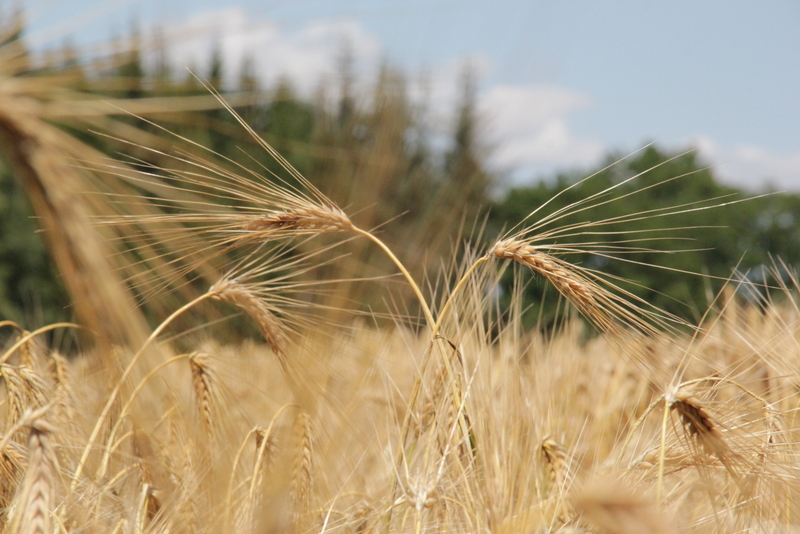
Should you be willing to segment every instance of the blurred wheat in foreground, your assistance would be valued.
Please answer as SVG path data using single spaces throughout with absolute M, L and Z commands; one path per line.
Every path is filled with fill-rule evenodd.
M 591 207 L 606 202 L 603 191 L 543 217 L 536 212 L 490 245 L 463 246 L 440 281 L 418 282 L 376 232 L 358 227 L 357 215 L 346 213 L 262 142 L 285 173 L 253 172 L 237 162 L 217 162 L 198 145 L 172 155 L 152 149 L 171 169 L 141 162 L 86 162 L 87 169 L 129 184 L 126 194 L 108 194 L 120 208 L 140 207 L 94 220 L 115 232 L 119 255 L 135 255 L 140 273 L 125 272 L 134 296 L 169 310 L 146 340 L 97 348 L 69 360 L 39 343 L 42 332 L 75 325 L 58 324 L 33 332 L 6 320 L 0 326 L 16 332 L 0 359 L 4 414 L 0 453 L 0 521 L 7 532 L 664 532 L 787 532 L 800 530 L 797 410 L 800 400 L 797 287 L 784 286 L 784 301 L 741 304 L 730 290 L 700 325 L 690 325 L 649 306 L 602 273 L 567 261 L 578 250 L 609 257 L 639 246 L 621 242 L 598 246 L 592 231 Z M 340 314 L 324 297 L 338 282 L 324 277 L 355 240 L 364 240 L 386 254 L 398 271 L 376 275 L 376 288 L 402 312 L 371 316 L 354 305 L 354 315 Z M 588 325 L 574 314 L 552 335 L 522 330 L 519 302 L 499 314 L 492 289 L 510 264 L 523 266 L 516 275 L 548 284 L 601 334 L 587 335 Z M 205 310 L 237 315 L 262 336 L 263 344 L 214 342 L 212 324 L 195 319 Z M 713 204 L 669 207 L 657 216 L 724 206 Z M 634 224 L 646 214 L 629 214 L 610 222 Z M 587 214 L 583 223 L 562 223 L 568 215 Z

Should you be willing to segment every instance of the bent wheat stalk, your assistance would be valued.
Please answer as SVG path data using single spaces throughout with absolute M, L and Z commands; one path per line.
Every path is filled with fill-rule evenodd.
M 262 165 L 262 169 L 272 180 L 267 179 L 241 163 L 217 154 L 215 155 L 243 173 L 243 177 L 221 166 L 191 154 L 172 156 L 158 150 L 137 145 L 141 149 L 189 166 L 189 170 L 156 169 L 161 173 L 137 171 L 117 165 L 110 165 L 103 171 L 153 191 L 168 191 L 171 196 L 160 197 L 153 205 L 158 214 L 132 215 L 106 218 L 104 223 L 112 225 L 154 225 L 152 232 L 158 234 L 159 226 L 168 223 L 174 227 L 191 227 L 194 232 L 209 237 L 200 244 L 202 251 L 186 250 L 184 233 L 174 230 L 174 238 L 160 239 L 162 243 L 173 246 L 169 241 L 176 241 L 175 260 L 167 263 L 179 263 L 198 252 L 210 252 L 211 257 L 242 246 L 260 246 L 269 241 L 336 232 L 350 232 L 368 239 L 380 248 L 399 269 L 414 293 L 429 328 L 433 331 L 435 321 L 426 298 L 406 267 L 388 246 L 372 232 L 360 228 L 353 224 L 346 213 L 320 191 L 269 144 L 259 136 L 235 110 L 208 84 L 200 82 L 263 149 L 290 175 L 290 182 Z M 201 150 L 214 153 L 210 149 L 141 118 L 150 125 Z M 218 197 L 236 203 L 237 210 L 228 210 L 215 201 Z M 163 213 L 166 207 L 171 213 Z
M 143 355 L 146 350 L 172 321 L 189 309 L 214 295 L 211 292 L 201 295 L 174 312 L 154 330 L 128 364 L 108 398 L 105 405 L 98 418 L 83 451 L 77 467 L 72 476 L 70 491 L 74 491 L 78 483 L 90 453 L 98 437 L 106 418 L 112 409 L 116 399 L 135 365 Z
M 32 339 L 40 334 L 59 328 L 70 328 L 83 329 L 86 327 L 72 323 L 62 322 L 64 323 L 56 323 L 42 327 L 32 332 L 28 332 L 25 334 L 20 336 L 16 341 L 0 358 L 0 363 L 5 363 L 14 353 L 17 350 L 27 343 Z
M 145 385 L 163 369 L 172 363 L 191 356 L 187 354 L 182 354 L 173 357 L 159 364 L 146 375 L 137 385 L 131 393 L 126 403 L 121 408 L 107 439 L 107 443 L 99 472 L 99 478 L 102 479 L 106 474 L 110 457 L 116 447 L 114 440 L 127 415 L 139 393 L 144 389 Z M 120 443 L 121 440 L 115 443 Z

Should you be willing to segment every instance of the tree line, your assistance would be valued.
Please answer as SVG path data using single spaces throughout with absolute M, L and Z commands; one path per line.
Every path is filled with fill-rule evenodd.
M 592 229 L 592 242 L 624 241 L 637 244 L 637 250 L 623 256 L 626 261 L 612 261 L 616 253 L 582 255 L 577 262 L 632 281 L 631 293 L 682 317 L 693 317 L 703 311 L 735 267 L 747 279 L 759 282 L 762 270 L 779 256 L 787 266 L 797 265 L 800 245 L 796 222 L 800 216 L 800 195 L 775 194 L 716 209 L 674 209 L 672 215 L 646 217 L 620 228 L 612 220 L 627 213 L 657 214 L 666 206 L 697 206 L 714 197 L 721 203 L 746 194 L 719 182 L 693 152 L 679 155 L 651 146 L 610 167 L 545 177 L 531 177 L 530 184 L 496 193 L 503 178 L 491 170 L 476 107 L 476 79 L 465 70 L 460 98 L 453 106 L 449 137 L 444 149 L 427 126 L 430 112 L 410 99 L 406 75 L 385 63 L 379 71 L 369 94 L 356 94 L 348 56 L 344 54 L 334 86 L 321 83 L 313 96 L 300 96 L 288 78 L 263 87 L 251 61 L 246 61 L 235 84 L 222 85 L 229 67 L 217 51 L 198 74 L 228 97 L 235 95 L 235 110 L 307 178 L 340 205 L 355 210 L 360 227 L 381 227 L 382 237 L 403 254 L 419 278 L 439 271 L 458 238 L 480 241 L 482 234 L 492 238 L 550 200 L 545 214 L 607 189 L 604 203 L 589 211 L 558 222 L 571 225 L 587 219 L 609 222 Z M 36 232 L 37 225 L 24 191 L 4 160 L 0 159 L 0 317 L 28 324 L 43 324 L 70 317 L 69 299 Z M 65 85 L 93 94 L 130 99 L 203 96 L 208 92 L 195 77 L 172 70 L 162 43 L 144 43 L 135 31 L 104 65 L 92 64 L 71 47 L 31 55 L 29 70 L 17 75 L 30 79 L 43 75 L 64 74 Z M 247 153 L 254 163 L 273 170 L 276 164 L 258 150 L 229 113 L 222 109 L 207 109 L 169 116 L 170 130 L 214 150 L 220 157 L 238 161 Z M 344 259 L 353 279 L 392 270 L 382 257 L 356 241 L 353 253 Z M 112 155 L 122 150 L 146 164 L 149 155 L 65 124 L 74 136 Z M 532 324 L 556 312 L 535 281 L 526 288 Z M 370 292 L 354 282 L 347 292 L 354 299 L 369 303 Z M 5 35 L 5 44 L 25 42 L 20 26 Z M 501 293 L 508 299 L 513 282 L 508 276 Z M 652 230 L 652 244 L 642 242 L 644 230 Z M 570 186 L 597 171 L 597 175 L 579 187 Z M 642 264 L 660 264 L 660 269 L 642 268 Z M 139 124 L 159 136 L 157 127 Z M 145 51 L 158 60 L 144 62 Z M 625 179 L 645 173 L 628 184 Z M 483 233 L 469 230 L 484 226 Z M 663 228 L 683 228 L 672 233 Z

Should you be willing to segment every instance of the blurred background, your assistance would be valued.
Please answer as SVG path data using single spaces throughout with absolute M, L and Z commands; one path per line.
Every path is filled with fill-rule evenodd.
M 661 243 L 658 248 L 695 250 L 665 257 L 643 252 L 634 260 L 668 266 L 674 271 L 647 272 L 636 265 L 588 257 L 577 260 L 642 284 L 634 293 L 679 315 L 696 318 L 707 307 L 722 282 L 679 273 L 683 270 L 727 278 L 735 267 L 748 281 L 763 282 L 765 267 L 787 280 L 800 258 L 800 105 L 800 6 L 795 2 L 676 2 L 352 1 L 233 2 L 185 1 L 97 2 L 82 0 L 71 2 L 0 2 L 5 47 L 26 61 L 5 74 L 6 80 L 48 77 L 81 97 L 147 102 L 134 110 L 232 159 L 250 142 L 229 114 L 201 99 L 208 93 L 191 73 L 217 87 L 252 126 L 317 186 L 368 228 L 399 218 L 382 229 L 387 242 L 400 249 L 419 275 L 436 273 L 458 237 L 484 222 L 490 239 L 566 187 L 650 143 L 654 143 L 597 177 L 590 186 L 559 197 L 552 210 L 661 163 L 644 178 L 646 184 L 689 173 L 687 177 L 593 212 L 592 220 L 720 197 L 729 199 L 781 191 L 725 209 L 686 213 L 644 226 L 703 227 L 690 232 L 693 243 Z M 36 325 L 72 316 L 71 302 L 43 241 L 34 236 L 38 228 L 25 187 L 6 160 L 0 178 L 0 317 Z M 97 125 L 61 121 L 57 126 L 105 153 L 130 151 L 86 133 Z M 381 270 L 380 260 L 365 249 L 353 255 L 362 263 L 348 270 L 365 277 Z M 540 289 L 530 284 L 531 317 L 542 318 Z M 155 99 L 175 99 L 172 108 Z

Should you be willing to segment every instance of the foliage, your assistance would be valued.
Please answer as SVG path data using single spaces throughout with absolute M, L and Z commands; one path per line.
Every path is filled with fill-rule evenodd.
M 720 184 L 692 152 L 678 156 L 652 146 L 603 171 L 587 184 L 569 188 L 594 170 L 563 175 L 507 191 L 499 201 L 490 201 L 489 192 L 498 180 L 488 169 L 480 122 L 475 115 L 475 78 L 465 70 L 462 97 L 456 104 L 450 147 L 442 152 L 433 147 L 424 109 L 410 103 L 403 74 L 384 65 L 368 98 L 355 98 L 348 56 L 344 53 L 339 75 L 338 101 L 331 102 L 330 89 L 322 86 L 310 102 L 298 95 L 287 78 L 271 88 L 260 88 L 251 61 L 245 61 L 236 86 L 228 87 L 222 96 L 250 95 L 237 100 L 237 111 L 296 168 L 341 205 L 358 207 L 359 224 L 369 228 L 399 217 L 399 223 L 385 225 L 382 238 L 402 254 L 416 276 L 437 277 L 440 257 L 452 248 L 451 236 L 480 220 L 481 206 L 491 206 L 488 236 L 520 220 L 557 193 L 561 195 L 546 208 L 551 212 L 650 168 L 644 175 L 613 190 L 607 198 L 619 198 L 638 188 L 640 192 L 625 199 L 625 212 L 656 210 L 665 205 L 689 204 L 727 195 L 742 196 L 742 192 Z M 800 238 L 793 223 L 800 218 L 800 195 L 778 194 L 719 209 L 691 211 L 639 221 L 636 230 L 654 230 L 651 235 L 623 233 L 621 238 L 665 237 L 664 226 L 692 229 L 668 233 L 675 239 L 640 244 L 654 249 L 627 256 L 629 264 L 594 255 L 578 259 L 587 267 L 600 268 L 633 282 L 631 293 L 681 316 L 690 317 L 705 309 L 711 297 L 736 267 L 758 281 L 761 266 L 770 264 L 771 256 L 779 256 L 790 266 L 800 261 Z M 208 94 L 192 75 L 176 76 L 167 62 L 163 39 L 147 44 L 135 27 L 126 47 L 118 48 L 110 67 L 87 76 L 78 52 L 67 43 L 62 51 L 46 53 L 47 61 L 29 62 L 41 66 L 23 73 L 27 77 L 57 73 L 69 74 L 70 85 L 85 92 L 134 99 L 150 97 L 186 97 Z M 39 244 L 20 246 L 14 242 L 39 243 L 31 237 L 32 220 L 21 188 L 12 185 L 5 173 L 0 202 L 11 207 L 3 213 L 4 235 L 0 241 L 1 277 L 0 306 L 15 320 L 33 304 L 23 288 L 39 287 L 41 312 L 49 319 L 64 314 L 68 303 Z M 173 121 L 171 130 L 214 150 L 220 157 L 254 162 L 278 173 L 272 161 L 246 137 L 232 116 L 224 110 L 213 109 L 193 114 L 191 119 L 175 114 L 161 117 Z M 148 165 L 159 165 L 158 156 L 87 134 L 85 125 L 60 125 L 82 141 L 109 153 L 123 152 Z M 366 249 L 355 252 L 346 274 L 353 277 L 370 276 L 386 260 Z M 556 309 L 545 299 L 540 283 L 527 287 L 528 325 L 541 314 L 552 319 Z M 219 89 L 228 67 L 216 49 L 204 74 Z M 612 202 L 591 211 L 593 221 L 614 218 L 624 206 Z M 342 292 L 372 308 L 369 291 L 354 282 Z M 609 223 L 598 230 L 597 241 L 609 240 L 620 229 Z M 154 50 L 158 59 L 149 70 L 143 63 L 143 49 Z M 157 134 L 156 128 L 129 117 L 120 120 Z M 8 39 L 17 44 L 22 33 L 19 27 Z M 684 177 L 649 189 L 645 187 L 678 176 Z M 642 263 L 660 265 L 660 270 L 640 268 Z M 511 292 L 510 277 L 505 284 L 506 301 Z M 684 271 L 717 277 L 685 276 Z M 665 254 L 656 250 L 675 252 L 686 248 L 693 251 Z M 426 242 L 424 250 L 412 244 Z
M 773 257 L 778 256 L 789 265 L 800 263 L 799 235 L 793 222 L 800 217 L 800 195 L 778 194 L 749 198 L 743 191 L 718 183 L 710 169 L 698 162 L 696 152 L 670 153 L 651 146 L 609 167 L 619 156 L 610 156 L 600 169 L 561 175 L 532 187 L 515 188 L 493 206 L 491 222 L 494 229 L 513 224 L 541 206 L 543 210 L 537 217 L 556 211 L 613 186 L 618 186 L 601 197 L 607 203 L 590 211 L 561 219 L 560 224 L 567 225 L 589 220 L 609 222 L 593 225 L 594 238 L 598 243 L 625 242 L 642 249 L 634 253 L 612 250 L 609 245 L 605 254 L 582 254 L 576 261 L 586 266 L 632 282 L 626 289 L 655 306 L 693 320 L 709 306 L 714 296 L 734 271 L 757 283 L 764 280 L 764 267 L 770 267 Z M 530 322 L 539 316 L 544 284 L 532 284 L 527 289 Z M 629 213 L 642 213 L 641 221 L 617 225 L 619 217 Z M 592 179 L 576 186 L 581 179 L 594 174 Z M 542 312 L 552 318 L 551 306 Z M 708 208 L 713 205 L 729 202 L 734 204 Z M 684 206 L 663 211 L 665 206 Z M 510 295 L 510 278 L 505 287 Z M 626 261 L 610 261 L 619 257 Z

